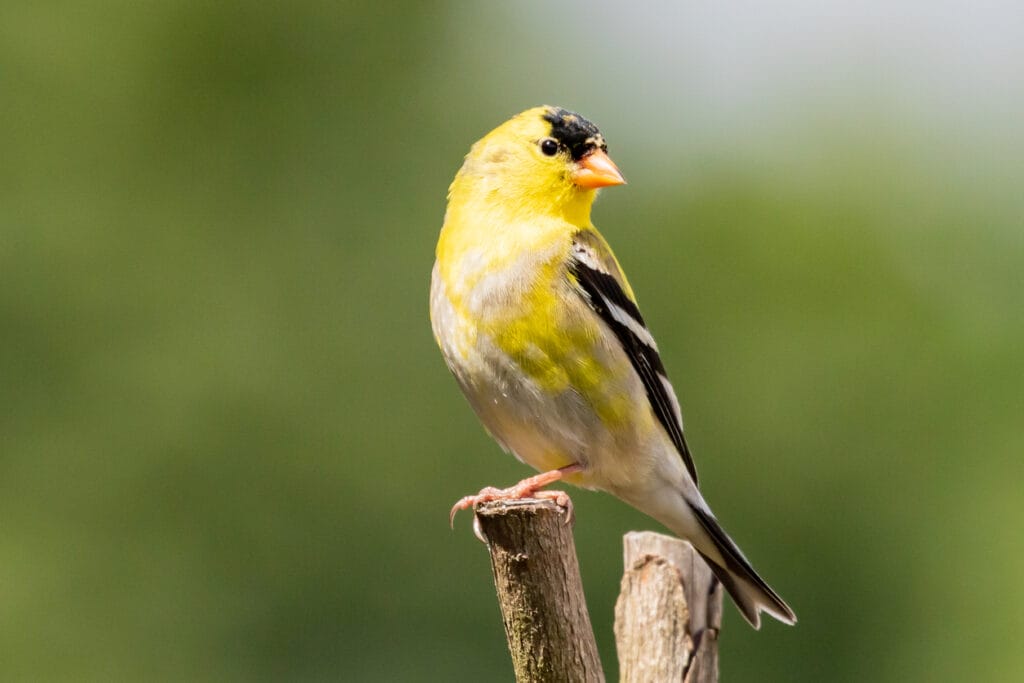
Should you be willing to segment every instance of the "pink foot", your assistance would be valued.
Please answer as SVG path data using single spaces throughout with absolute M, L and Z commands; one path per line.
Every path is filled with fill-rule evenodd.
M 567 512 L 566 523 L 570 523 L 573 519 L 573 510 L 571 501 L 568 495 L 562 491 L 539 491 L 540 488 L 561 479 L 565 476 L 583 470 L 580 465 L 574 464 L 566 467 L 537 475 L 523 480 L 513 486 L 506 489 L 499 489 L 492 487 L 487 487 L 481 490 L 478 494 L 464 497 L 455 503 L 450 512 L 450 524 L 453 524 L 455 515 L 458 511 L 473 507 L 474 509 L 483 503 L 499 500 L 518 500 L 531 497 L 553 500 L 559 506 L 565 508 Z

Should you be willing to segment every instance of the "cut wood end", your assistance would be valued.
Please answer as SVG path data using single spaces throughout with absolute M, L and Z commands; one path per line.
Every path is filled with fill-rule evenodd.
M 552 499 L 524 498 L 523 499 L 497 500 L 480 504 L 475 511 L 476 515 L 487 516 L 501 515 L 516 511 L 538 511 L 564 513 L 565 509 L 556 504 Z

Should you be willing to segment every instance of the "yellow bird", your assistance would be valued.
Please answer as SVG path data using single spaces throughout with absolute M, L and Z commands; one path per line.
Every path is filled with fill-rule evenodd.
M 538 495 L 569 504 L 564 493 L 537 489 L 559 480 L 612 494 L 660 522 L 693 545 L 722 582 L 748 622 L 759 629 L 761 610 L 789 625 L 796 622 L 795 614 L 758 574 L 718 522 L 697 487 L 697 473 L 684 437 L 680 408 L 653 337 L 644 322 L 631 289 L 609 246 L 589 218 L 597 189 L 626 182 L 607 154 L 606 142 L 596 126 L 576 113 L 545 105 L 518 114 L 474 144 L 451 185 L 432 274 L 430 308 L 433 331 L 448 366 L 490 435 L 520 460 L 542 473 L 505 490 L 487 488 L 456 503 L 451 513 L 490 500 Z

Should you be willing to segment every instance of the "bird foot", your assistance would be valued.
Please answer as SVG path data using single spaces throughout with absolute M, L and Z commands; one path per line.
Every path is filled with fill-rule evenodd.
M 531 497 L 547 500 L 552 500 L 558 505 L 566 510 L 566 524 L 572 523 L 574 516 L 572 502 L 568 495 L 563 491 L 555 491 L 537 490 L 542 487 L 559 480 L 566 475 L 580 471 L 580 465 L 571 465 L 567 467 L 540 474 L 523 480 L 511 487 L 504 489 L 500 489 L 493 487 L 486 487 L 477 494 L 463 497 L 450 509 L 449 521 L 452 526 L 457 512 L 472 507 L 476 509 L 480 504 L 500 500 L 519 500 Z

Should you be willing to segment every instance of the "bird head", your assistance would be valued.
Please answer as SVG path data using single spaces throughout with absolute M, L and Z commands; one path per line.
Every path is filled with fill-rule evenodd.
M 586 223 L 597 189 L 626 183 L 624 178 L 607 154 L 607 144 L 596 126 L 578 114 L 558 107 L 544 106 L 530 109 L 505 122 L 473 145 L 450 190 L 450 197 L 469 200 L 473 197 L 523 213 L 546 213 L 559 215 L 574 222 Z

